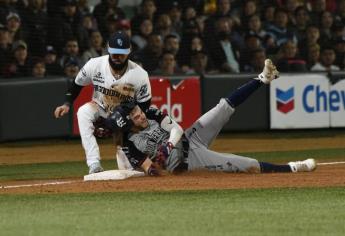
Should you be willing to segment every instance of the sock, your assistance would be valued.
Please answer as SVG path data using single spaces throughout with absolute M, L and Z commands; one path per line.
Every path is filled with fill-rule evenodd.
M 259 162 L 261 170 L 261 173 L 266 173 L 283 172 L 292 172 L 291 167 L 288 165 L 279 165 L 263 162 Z
M 254 79 L 252 80 L 238 88 L 229 96 L 226 99 L 230 106 L 231 106 L 234 108 L 241 104 L 244 101 L 255 91 L 263 84 L 260 80 L 256 80 Z

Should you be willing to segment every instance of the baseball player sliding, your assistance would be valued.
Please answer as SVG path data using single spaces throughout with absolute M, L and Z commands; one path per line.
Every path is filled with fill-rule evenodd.
M 147 72 L 134 62 L 128 59 L 130 51 L 130 40 L 128 36 L 125 32 L 117 31 L 110 39 L 108 43 L 108 55 L 90 59 L 79 72 L 65 96 L 65 100 L 64 104 L 56 108 L 54 114 L 57 119 L 68 113 L 71 105 L 84 86 L 92 84 L 94 89 L 92 100 L 80 107 L 77 113 L 79 127 L 82 144 L 85 151 L 87 164 L 89 168 L 89 174 L 103 171 L 100 161 L 100 153 L 96 138 L 94 134 L 95 127 L 93 123 L 100 119 L 108 117 L 113 108 L 121 102 L 136 102 L 144 111 L 151 105 L 151 88 Z M 118 148 L 118 166 L 126 165 L 127 160 L 124 155 L 121 149 Z
M 278 165 L 264 162 L 260 162 L 254 159 L 237 155 L 220 153 L 209 150 L 208 147 L 231 117 L 237 107 L 251 95 L 256 90 L 264 84 L 268 84 L 274 79 L 278 77 L 279 73 L 276 68 L 268 58 L 267 58 L 263 72 L 256 78 L 240 87 L 228 97 L 222 98 L 216 106 L 201 117 L 189 128 L 184 131 L 177 123 L 168 116 L 156 109 L 150 108 L 146 115 L 140 107 L 132 103 L 125 103 L 116 107 L 113 112 L 107 120 L 108 126 L 114 130 L 119 129 L 119 126 L 113 124 L 121 123 L 121 130 L 128 133 L 128 145 L 132 145 L 130 156 L 130 161 L 133 166 L 142 168 L 148 175 L 155 176 L 160 174 L 160 168 L 165 169 L 170 172 L 193 171 L 191 170 L 203 169 L 215 171 L 259 173 L 276 172 L 289 172 L 312 171 L 317 167 L 314 159 L 308 159 L 304 161 L 290 162 L 285 165 Z

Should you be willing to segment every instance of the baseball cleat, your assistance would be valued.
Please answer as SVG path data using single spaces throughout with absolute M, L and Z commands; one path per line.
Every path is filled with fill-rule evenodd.
M 91 164 L 89 168 L 89 174 L 97 173 L 101 172 L 105 171 L 104 170 L 100 164 L 101 163 L 98 162 Z
M 292 172 L 310 172 L 315 170 L 316 168 L 316 164 L 315 160 L 310 158 L 310 159 L 305 160 L 303 161 L 289 162 L 288 164 L 291 168 Z
M 263 83 L 268 84 L 273 80 L 279 77 L 279 72 L 276 68 L 276 67 L 270 59 L 266 59 L 265 61 L 265 65 L 262 73 L 258 75 L 258 79 L 262 81 Z

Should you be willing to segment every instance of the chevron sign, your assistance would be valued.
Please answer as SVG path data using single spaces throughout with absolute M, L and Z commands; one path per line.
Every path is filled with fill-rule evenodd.
M 278 110 L 283 113 L 288 113 L 294 109 L 294 87 L 292 87 L 285 91 L 277 88 L 276 89 L 276 94 L 277 100 L 276 102 L 277 106 L 277 110 Z

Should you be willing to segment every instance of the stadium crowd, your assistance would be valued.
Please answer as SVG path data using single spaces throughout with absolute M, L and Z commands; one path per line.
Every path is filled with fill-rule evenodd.
M 118 30 L 126 31 L 132 38 L 132 51 L 130 58 L 141 65 L 152 75 L 223 73 L 260 72 L 263 67 L 265 58 L 269 57 L 274 61 L 280 72 L 333 71 L 345 69 L 345 0 L 223 0 L 156 0 L 124 1 L 133 5 L 120 8 L 117 0 L 101 0 L 95 5 L 89 5 L 87 0 L 0 0 L 0 78 L 29 77 L 41 78 L 52 75 L 65 76 L 73 79 L 80 69 L 90 58 L 107 54 L 106 43 L 109 36 Z

